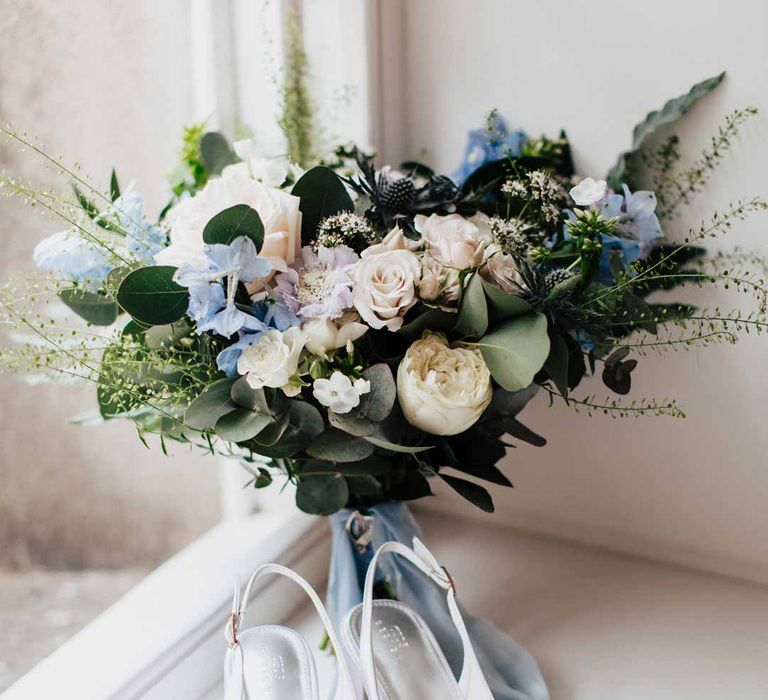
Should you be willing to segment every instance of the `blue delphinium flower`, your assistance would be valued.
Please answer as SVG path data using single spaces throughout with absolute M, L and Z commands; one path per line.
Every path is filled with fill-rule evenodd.
M 155 254 L 167 245 L 167 234 L 163 229 L 146 221 L 144 213 L 145 205 L 143 197 L 131 187 L 114 201 L 113 208 L 119 224 L 126 235 L 128 248 L 140 262 L 147 264 L 153 264 Z
M 453 180 L 460 185 L 465 181 L 468 176 L 483 164 L 509 156 L 517 156 L 521 154 L 522 147 L 527 140 L 527 135 L 521 130 L 509 132 L 505 121 L 495 110 L 489 115 L 487 127 L 471 130 L 468 134 L 468 138 L 462 163 L 452 176 Z
M 269 261 L 258 256 L 254 242 L 246 236 L 236 237 L 230 244 L 212 244 L 204 246 L 204 252 L 209 264 L 204 270 L 185 265 L 178 269 L 173 278 L 180 285 L 189 288 L 190 300 L 188 314 L 196 323 L 198 333 L 211 331 L 228 338 L 241 330 L 260 331 L 267 329 L 263 321 L 235 304 L 235 294 L 240 281 L 247 283 L 268 275 L 273 267 Z M 228 279 L 226 296 L 222 281 Z
M 43 239 L 37 244 L 33 253 L 33 259 L 37 267 L 52 272 L 56 278 L 62 281 L 74 283 L 87 290 L 96 291 L 100 289 L 112 268 L 107 251 L 82 236 L 76 227 L 74 227 Z

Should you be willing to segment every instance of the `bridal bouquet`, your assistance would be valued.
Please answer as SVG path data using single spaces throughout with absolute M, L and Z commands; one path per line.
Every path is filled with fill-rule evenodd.
M 164 447 L 168 439 L 238 456 L 260 489 L 278 478 L 295 483 L 297 506 L 310 513 L 331 514 L 346 506 L 362 507 L 388 500 L 411 500 L 431 494 L 430 478 L 440 479 L 483 510 L 493 510 L 490 494 L 478 481 L 511 485 L 497 465 L 514 439 L 540 446 L 546 441 L 519 421 L 518 414 L 537 392 L 579 409 L 622 415 L 683 415 L 674 400 L 625 400 L 640 358 L 649 353 L 734 340 L 739 332 L 765 330 L 764 261 L 745 252 L 706 257 L 701 244 L 767 203 L 753 198 L 733 204 L 696 230 L 681 233 L 674 224 L 677 212 L 705 183 L 751 109 L 734 112 L 697 162 L 681 168 L 676 136 L 650 146 L 652 132 L 675 119 L 723 79 L 718 75 L 652 113 L 635 129 L 633 147 L 605 177 L 576 177 L 566 135 L 552 139 L 508 132 L 501 117 L 492 112 L 487 127 L 471 133 L 464 164 L 450 177 L 419 163 L 377 167 L 373 155 L 350 145 L 302 167 L 283 159 L 263 159 L 250 139 L 229 143 L 221 134 L 194 127 L 186 132 L 183 165 L 173 181 L 173 197 L 156 220 L 148 218 L 141 195 L 131 186 L 121 189 L 114 171 L 106 193 L 68 169 L 75 197 L 67 199 L 4 175 L 3 188 L 66 220 L 67 229 L 38 243 L 33 258 L 45 277 L 11 284 L 2 299 L 3 313 L 26 342 L 4 352 L 4 363 L 29 374 L 46 372 L 95 382 L 101 419 L 126 418 L 137 424 L 139 435 L 158 434 Z M 720 285 L 752 294 L 757 304 L 752 312 L 700 309 L 667 297 L 666 291 L 688 285 Z M 38 307 L 55 295 L 88 325 L 50 319 Z M 603 400 L 576 391 L 585 377 L 597 375 L 614 397 Z M 7 128 L 3 134 L 48 158 L 28 137 Z

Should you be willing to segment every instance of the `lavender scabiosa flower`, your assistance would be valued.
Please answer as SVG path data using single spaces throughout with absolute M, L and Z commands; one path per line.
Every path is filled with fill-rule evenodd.
M 352 285 L 353 281 L 349 272 L 358 260 L 357 254 L 348 246 L 338 246 L 333 248 L 319 248 L 316 253 L 311 247 L 304 247 L 295 263 L 284 273 L 277 276 L 276 296 L 284 302 L 289 310 L 304 320 L 315 318 L 336 319 L 353 305 Z

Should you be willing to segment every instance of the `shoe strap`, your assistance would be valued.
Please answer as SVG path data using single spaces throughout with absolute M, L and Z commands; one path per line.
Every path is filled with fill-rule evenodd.
M 413 538 L 413 550 L 400 542 L 387 542 L 381 545 L 370 562 L 365 581 L 362 609 L 362 618 L 360 638 L 360 658 L 364 683 L 369 700 L 380 700 L 373 651 L 373 593 L 376 571 L 381 555 L 388 553 L 393 553 L 404 557 L 426 576 L 446 592 L 446 601 L 452 621 L 460 636 L 463 648 L 463 663 L 459 686 L 462 697 L 476 699 L 468 694 L 479 685 L 481 691 L 476 697 L 492 699 L 490 692 L 486 696 L 484 692 L 486 685 L 475 656 L 467 630 L 456 600 L 455 582 L 447 570 L 418 538 Z
M 225 629 L 225 635 L 228 645 L 228 651 L 225 663 L 225 677 L 233 681 L 226 684 L 225 700 L 247 700 L 243 679 L 243 653 L 238 638 L 238 630 L 247 610 L 253 587 L 259 580 L 268 575 L 278 575 L 286 577 L 299 585 L 311 600 L 323 624 L 335 652 L 337 667 L 337 682 L 334 700 L 354 700 L 355 694 L 354 687 L 342 647 L 323 602 L 308 582 L 293 570 L 279 564 L 266 564 L 259 567 L 251 576 L 241 597 L 240 580 L 237 580 L 233 597 L 232 610 Z

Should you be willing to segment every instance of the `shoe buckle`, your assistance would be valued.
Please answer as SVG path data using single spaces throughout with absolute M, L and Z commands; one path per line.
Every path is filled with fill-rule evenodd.
M 228 629 L 229 633 L 228 646 L 231 649 L 237 646 L 239 642 L 237 635 L 237 630 L 239 619 L 239 614 L 236 612 L 232 612 L 229 617 L 228 622 Z
M 440 566 L 449 584 L 450 589 L 453 591 L 454 596 L 458 595 L 457 594 L 456 584 L 454 578 L 445 566 Z

